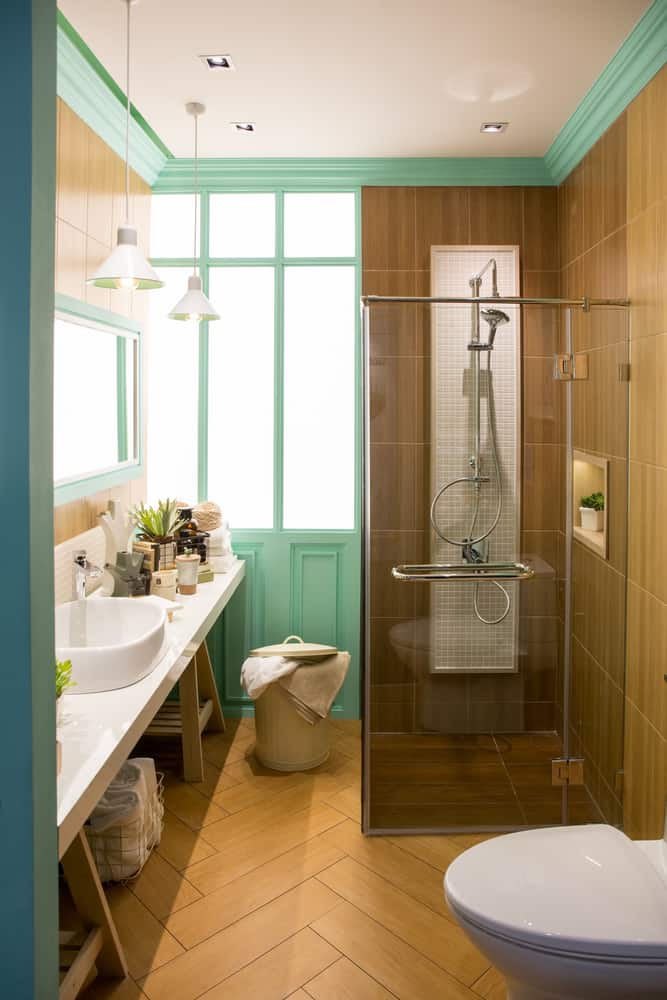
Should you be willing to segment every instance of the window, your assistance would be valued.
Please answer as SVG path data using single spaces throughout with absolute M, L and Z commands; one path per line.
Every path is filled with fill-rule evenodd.
M 149 365 L 148 476 L 150 498 L 177 494 L 180 499 L 207 498 L 218 502 L 233 528 L 252 530 L 355 530 L 357 367 L 358 272 L 355 192 L 262 192 L 202 193 L 203 216 L 201 274 L 205 290 L 222 318 L 201 326 L 167 320 L 168 310 L 183 293 L 188 271 L 180 267 L 187 255 L 186 231 L 193 223 L 182 195 L 156 195 L 152 202 L 157 211 L 150 250 L 167 285 L 150 297 L 151 320 Z

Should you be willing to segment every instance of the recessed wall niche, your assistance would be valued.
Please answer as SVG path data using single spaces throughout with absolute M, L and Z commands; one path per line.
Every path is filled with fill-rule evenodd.
M 575 450 L 573 454 L 573 530 L 575 538 L 604 559 L 608 559 L 608 480 L 609 464 L 608 460 L 591 454 Z M 598 513 L 598 525 L 593 526 L 582 523 L 581 499 L 600 492 L 604 497 L 604 510 Z M 582 518 L 586 520 L 586 513 Z

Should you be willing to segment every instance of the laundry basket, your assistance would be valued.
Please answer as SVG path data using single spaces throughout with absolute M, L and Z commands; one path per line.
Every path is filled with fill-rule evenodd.
M 329 719 L 325 718 L 313 726 L 300 716 L 279 683 L 272 683 L 255 702 L 256 743 L 255 755 L 259 762 L 268 768 L 280 771 L 299 771 L 313 769 L 329 758 L 330 746 Z M 267 656 L 280 655 L 304 659 L 325 658 L 338 652 L 335 647 L 304 643 L 299 637 L 291 636 L 284 643 L 253 650 L 251 655 Z M 313 662 L 310 669 L 317 669 L 317 663 Z

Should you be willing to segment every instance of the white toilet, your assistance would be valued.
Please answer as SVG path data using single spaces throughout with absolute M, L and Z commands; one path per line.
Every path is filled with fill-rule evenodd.
M 508 1000 L 647 1000 L 667 997 L 667 840 L 632 841 L 615 828 L 602 824 L 530 830 L 501 836 L 470 848 L 453 862 L 445 875 L 445 894 L 450 909 L 470 938 L 508 980 Z

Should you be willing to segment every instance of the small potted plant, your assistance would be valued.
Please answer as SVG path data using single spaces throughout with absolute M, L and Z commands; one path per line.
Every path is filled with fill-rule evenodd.
M 603 492 L 594 492 L 588 496 L 582 497 L 580 503 L 581 527 L 586 530 L 593 531 L 603 531 L 605 500 Z
M 59 661 L 56 658 L 55 663 L 56 703 L 56 723 L 58 726 L 61 720 L 62 708 L 62 696 L 68 688 L 76 686 L 76 682 L 72 681 L 71 677 L 72 669 L 72 665 L 71 660 Z
M 157 507 L 148 507 L 141 503 L 130 510 L 128 516 L 138 533 L 138 541 L 133 542 L 133 550 L 142 551 L 148 558 L 148 569 L 153 572 L 175 567 L 175 560 L 177 552 L 176 535 L 186 522 L 180 513 L 178 501 L 167 498 L 163 501 L 159 501 Z

